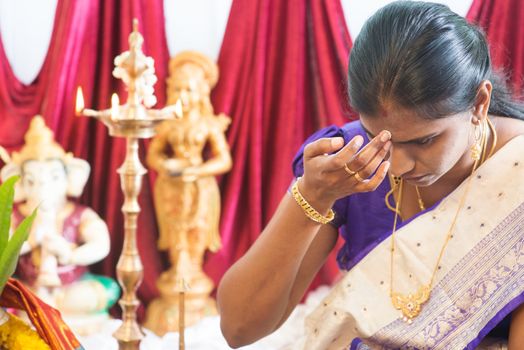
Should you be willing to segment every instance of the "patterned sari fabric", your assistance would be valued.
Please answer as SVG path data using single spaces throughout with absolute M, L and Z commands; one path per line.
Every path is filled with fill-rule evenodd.
M 63 321 L 58 311 L 43 302 L 38 298 L 18 280 L 13 279 L 9 279 L 1 296 L 0 301 L 0 306 L 5 307 L 14 308 L 25 311 L 39 335 L 53 350 L 83 350 L 83 348 L 70 329 Z
M 469 191 L 457 219 L 453 234 L 438 267 L 429 300 L 423 305 L 421 313 L 409 324 L 403 321 L 390 300 L 390 267 L 391 231 L 386 232 L 382 241 L 367 245 L 366 254 L 358 260 L 335 286 L 323 302 L 307 319 L 305 349 L 475 349 L 492 329 L 524 301 L 524 152 L 524 135 L 511 140 L 473 173 Z M 413 293 L 422 285 L 430 281 L 438 256 L 465 190 L 467 180 L 453 192 L 434 206 L 403 225 L 395 234 L 394 291 L 405 294 Z

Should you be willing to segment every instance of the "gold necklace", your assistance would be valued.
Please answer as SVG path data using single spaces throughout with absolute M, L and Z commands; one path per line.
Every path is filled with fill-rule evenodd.
M 399 185 L 402 179 L 401 177 L 398 177 L 390 175 L 391 189 L 386 195 L 385 201 L 386 205 L 391 211 L 396 212 L 396 211 L 395 207 L 390 204 L 389 201 L 389 197 L 393 194 L 395 190 Z M 424 211 L 426 209 L 425 204 L 421 196 L 420 190 L 418 186 L 414 186 L 416 191 L 418 204 L 420 211 Z
M 390 278 L 390 297 L 393 305 L 396 309 L 401 311 L 401 318 L 411 325 L 413 318 L 419 315 L 423 304 L 429 300 L 435 276 L 443 254 L 451 238 L 459 214 L 465 202 L 473 176 L 470 174 L 465 189 L 454 217 L 446 236 L 445 241 L 440 251 L 430 280 L 428 284 L 420 286 L 415 293 L 402 294 L 393 290 L 393 274 L 395 243 L 395 233 L 402 200 L 403 186 L 403 181 L 400 177 L 399 183 L 395 182 L 399 189 L 399 193 L 396 205 L 394 209 L 395 214 L 391 239 Z M 493 137 L 493 144 L 487 157 L 491 156 L 495 148 L 497 138 L 495 129 L 490 120 L 486 117 L 486 123 L 482 129 L 479 143 L 481 147 L 472 146 L 472 155 L 474 162 L 472 169 L 472 174 L 479 165 L 485 160 L 486 156 L 487 141 L 488 137 L 486 124 L 490 127 Z M 417 186 L 416 188 L 419 204 L 422 210 L 423 203 Z M 388 199 L 389 192 L 386 196 L 386 205 L 389 207 Z M 391 193 L 395 190 L 392 189 Z
M 426 209 L 425 206 L 425 205 L 421 196 L 421 194 L 418 186 L 415 186 L 415 188 L 417 196 L 418 203 L 420 210 L 420 211 L 424 211 Z
M 442 257 L 451 237 L 459 214 L 464 204 L 471 182 L 472 176 L 469 176 L 465 191 L 461 198 L 459 205 L 447 234 L 445 241 L 440 251 L 429 283 L 425 285 L 420 286 L 415 293 L 410 293 L 406 295 L 393 290 L 393 274 L 395 243 L 395 236 L 397 223 L 400 210 L 400 205 L 402 197 L 403 181 L 401 180 L 399 188 L 399 197 L 397 202 L 391 239 L 390 278 L 390 297 L 393 305 L 396 309 L 401 311 L 401 315 L 403 320 L 411 324 L 413 318 L 419 315 L 422 305 L 428 301 L 430 296 L 435 276 Z M 475 163 L 474 169 L 476 167 L 477 161 Z

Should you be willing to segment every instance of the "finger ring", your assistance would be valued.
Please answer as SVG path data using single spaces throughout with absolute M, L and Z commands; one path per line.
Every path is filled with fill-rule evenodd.
M 348 166 L 346 162 L 344 165 L 344 169 L 346 172 L 347 173 L 348 173 L 350 177 L 355 175 L 358 172 L 352 171 Z
M 364 180 L 359 174 L 358 172 L 354 172 L 356 173 L 353 175 L 356 180 L 360 182 L 363 182 Z

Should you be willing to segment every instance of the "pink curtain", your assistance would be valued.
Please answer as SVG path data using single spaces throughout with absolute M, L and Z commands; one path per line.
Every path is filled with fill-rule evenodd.
M 216 109 L 234 117 L 228 137 L 234 160 L 233 170 L 222 178 L 222 215 L 221 232 L 224 248 L 207 259 L 206 270 L 215 280 L 219 279 L 228 267 L 242 255 L 254 241 L 271 217 L 292 179 L 291 160 L 305 138 L 318 128 L 332 124 L 342 124 L 353 117 L 347 108 L 345 83 L 349 51 L 351 44 L 339 0 L 313 1 L 293 0 L 289 1 L 271 0 L 233 1 L 229 19 L 219 58 L 221 77 L 214 92 L 213 101 Z M 321 282 L 331 281 L 336 270 L 332 267 L 325 271 Z
M 121 0 L 59 0 L 49 49 L 42 68 L 35 81 L 29 85 L 24 85 L 17 80 L 12 71 L 0 41 L 0 144 L 10 150 L 18 149 L 23 143 L 23 136 L 27 129 L 30 119 L 36 114 L 43 115 L 47 123 L 55 132 L 57 140 L 65 149 L 86 160 L 91 164 L 92 172 L 83 196 L 80 201 L 90 206 L 106 220 L 111 233 L 112 253 L 103 262 L 94 267 L 94 271 L 115 277 L 115 268 L 121 250 L 123 238 L 123 218 L 121 212 L 123 198 L 116 170 L 124 160 L 125 150 L 125 140 L 110 138 L 104 125 L 92 119 L 74 116 L 74 100 L 76 87 L 82 85 L 87 106 L 98 109 L 109 108 L 111 92 L 118 92 L 122 101 L 126 96 L 122 84 L 111 76 L 114 56 L 128 49 L 128 36 L 132 28 L 132 18 L 138 18 L 140 30 L 145 38 L 144 51 L 155 59 L 156 74 L 159 80 L 155 87 L 160 107 L 165 103 L 165 82 L 169 58 L 164 31 L 163 0 Z M 139 220 L 138 244 L 143 263 L 146 277 L 138 292 L 140 299 L 147 301 L 157 295 L 155 280 L 164 267 L 156 248 L 157 230 L 150 188 L 150 179 L 146 176 L 140 200 L 142 211 Z M 142 158 L 146 148 L 142 147 Z
M 515 91 L 522 96 L 522 89 L 524 85 L 524 3 L 520 0 L 474 0 L 467 16 L 470 21 L 477 24 L 483 28 L 487 36 L 490 48 L 493 63 L 495 67 L 505 68 L 510 75 L 510 81 Z

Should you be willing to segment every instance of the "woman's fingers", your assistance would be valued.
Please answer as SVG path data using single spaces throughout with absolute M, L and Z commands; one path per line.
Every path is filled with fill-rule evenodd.
M 391 147 L 391 143 L 389 140 L 373 157 L 365 166 L 358 171 L 359 176 L 363 179 L 369 178 L 377 169 L 382 162 L 383 162 Z
M 369 179 L 365 180 L 356 186 L 361 192 L 366 192 L 373 191 L 380 185 L 387 175 L 388 170 L 390 165 L 390 161 L 383 161 L 380 165 L 374 175 Z
M 344 144 L 344 139 L 341 137 L 335 137 L 333 138 L 322 138 L 310 143 L 305 146 L 304 151 L 304 161 L 321 155 L 330 154 L 339 150 Z
M 328 161 L 329 164 L 327 166 L 330 168 L 326 170 L 334 171 L 339 170 L 345 166 L 348 162 L 348 161 L 352 159 L 358 151 L 362 145 L 364 141 L 363 136 L 357 135 L 351 140 L 342 148 L 336 154 L 332 155 Z
M 347 161 L 348 168 L 354 171 L 359 171 L 367 166 L 374 158 L 377 154 L 382 151 L 386 143 L 388 143 L 391 137 L 389 131 L 384 130 L 380 133 L 374 138 L 359 152 L 351 159 Z
M 364 139 L 361 135 L 357 135 L 344 146 L 344 139 L 340 137 L 318 139 L 304 147 L 304 171 L 303 189 L 307 186 L 309 192 L 316 192 L 319 198 L 324 197 L 331 201 L 356 192 L 365 192 L 374 190 L 386 177 L 390 162 L 384 161 L 391 146 L 391 134 L 384 130 L 369 142 L 365 147 L 361 149 Z

